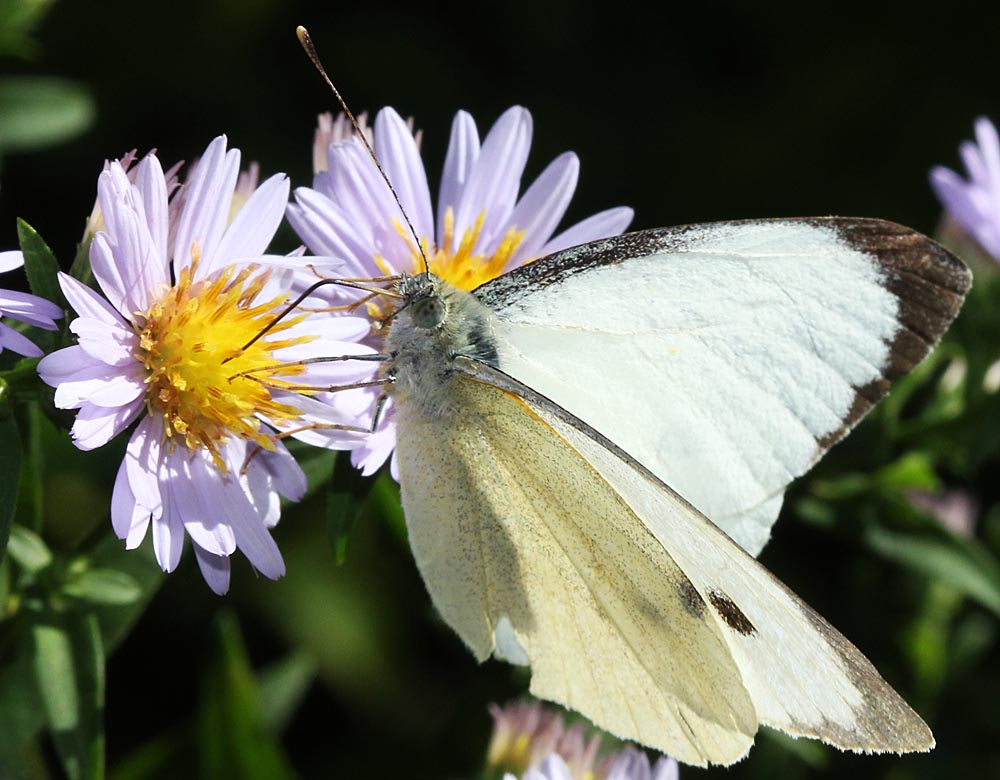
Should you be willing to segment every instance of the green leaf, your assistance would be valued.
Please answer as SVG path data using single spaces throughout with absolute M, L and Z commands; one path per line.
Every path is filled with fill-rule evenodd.
M 34 294 L 53 302 L 66 309 L 67 307 L 58 282 L 58 273 L 60 269 L 58 262 L 48 245 L 32 227 L 21 218 L 17 222 L 18 235 L 25 262 L 25 270 L 31 290 Z
M 65 79 L 39 76 L 0 77 L 0 151 L 6 152 L 38 149 L 65 141 L 85 131 L 92 125 L 96 115 L 95 104 L 86 87 Z
M 935 492 L 941 489 L 941 482 L 937 475 L 930 457 L 924 452 L 911 452 L 880 469 L 876 474 L 875 481 L 878 487 L 886 492 L 897 492 L 903 490 L 922 490 L 930 492 Z
M 66 614 L 58 616 L 48 616 L 33 627 L 35 647 L 35 678 L 49 729 L 64 769 L 70 780 L 102 780 L 104 776 L 104 746 L 103 723 L 104 693 L 104 653 L 97 621 L 93 615 Z
M 348 538 L 355 525 L 373 486 L 373 480 L 362 476 L 360 471 L 351 465 L 349 453 L 338 453 L 334 466 L 332 481 L 327 496 L 326 516 L 328 533 L 333 546 L 336 564 L 341 566 L 346 558 Z
M 202 777 L 238 777 L 242 780 L 287 780 L 293 776 L 293 772 L 279 745 L 265 729 L 257 687 L 236 618 L 228 612 L 220 616 L 217 626 L 215 655 L 203 679 L 202 700 L 198 721 L 198 739 Z
M 89 563 L 94 569 L 111 570 L 127 576 L 137 584 L 141 594 L 138 599 L 126 604 L 115 604 L 107 603 L 95 605 L 94 611 L 98 619 L 105 647 L 110 652 L 122 641 L 165 579 L 165 575 L 156 562 L 151 545 L 143 545 L 134 550 L 126 550 L 123 542 L 110 534 L 105 534 L 89 553 Z
M 95 604 L 114 605 L 127 605 L 135 603 L 142 595 L 142 588 L 135 578 L 124 572 L 111 569 L 92 568 L 85 571 L 65 584 L 62 591 L 66 594 Z
M 317 666 L 314 660 L 304 653 L 296 652 L 262 670 L 259 676 L 259 694 L 263 723 L 268 732 L 276 736 L 282 733 L 297 710 L 316 677 Z
M 25 762 L 26 747 L 44 727 L 45 720 L 33 672 L 34 644 L 32 635 L 22 620 L 15 625 L 5 624 L 4 641 L 10 645 L 4 655 L 4 663 L 0 670 L 0 760 L 0 777 L 27 777 Z
M 89 254 L 90 247 L 94 236 L 87 234 L 78 246 L 77 251 L 72 262 L 69 274 L 86 285 L 91 286 L 94 284 L 94 276 L 90 265 Z
M 21 443 L 16 423 L 13 417 L 0 420 L 0 474 L 4 475 L 0 481 L 0 561 L 7 547 L 12 523 L 16 507 L 21 468 Z
M 55 0 L 0 0 L 0 54 L 29 57 L 37 53 L 38 45 L 31 35 Z
M 46 568 L 52 563 L 53 557 L 51 552 L 41 537 L 30 530 L 18 524 L 11 526 L 8 550 L 11 558 L 23 569 L 29 572 L 36 573 Z
M 865 530 L 864 541 L 872 549 L 884 557 L 953 587 L 1000 616 L 1000 564 L 978 541 L 961 539 L 942 529 L 936 529 L 917 535 L 911 530 L 902 532 L 872 524 Z

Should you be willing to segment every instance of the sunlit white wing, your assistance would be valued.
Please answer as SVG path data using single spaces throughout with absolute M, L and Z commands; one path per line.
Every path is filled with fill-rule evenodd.
M 787 483 L 803 473 L 886 393 L 891 379 L 910 370 L 936 342 L 956 314 L 971 280 L 967 268 L 933 241 L 904 227 L 878 220 L 829 218 L 720 223 L 640 232 L 587 244 L 533 262 L 480 287 L 474 294 L 496 314 L 496 341 L 501 369 L 596 428 L 700 509 L 754 555 L 766 542 Z
M 532 665 L 531 693 L 580 711 L 606 730 L 664 751 L 687 763 L 732 763 L 747 753 L 757 729 L 757 717 L 720 625 L 704 616 L 707 608 L 688 579 L 659 542 L 592 467 L 513 395 L 479 382 L 457 378 L 448 384 L 448 400 L 462 413 L 444 416 L 423 414 L 415 404 L 399 406 L 397 455 L 405 515 L 413 554 L 437 609 L 481 661 L 493 653 Z
M 521 399 L 546 427 L 600 475 L 600 481 L 616 493 L 696 589 L 699 598 L 690 600 L 690 611 L 717 625 L 739 670 L 743 688 L 750 696 L 758 721 L 797 736 L 817 737 L 842 749 L 869 752 L 902 752 L 928 750 L 935 744 L 930 730 L 855 647 L 700 513 L 611 442 L 539 394 L 486 365 L 464 359 L 459 362 L 466 375 L 502 389 Z M 639 605 L 655 595 L 632 592 Z M 601 514 L 601 500 L 591 502 L 590 514 Z M 531 639 L 514 624 L 514 634 L 518 640 Z M 485 438 L 492 439 L 492 423 L 482 429 Z M 622 545 L 635 544 L 636 535 L 631 533 Z M 625 549 L 620 560 L 629 559 Z M 594 712 L 581 708 L 591 718 Z

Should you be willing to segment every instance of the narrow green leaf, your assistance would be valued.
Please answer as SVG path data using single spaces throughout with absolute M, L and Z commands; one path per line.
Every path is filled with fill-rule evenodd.
M 141 595 L 137 600 L 126 604 L 96 604 L 94 610 L 99 622 L 105 647 L 109 653 L 122 641 L 165 579 L 165 575 L 156 562 L 151 545 L 143 545 L 137 550 L 126 550 L 123 542 L 110 534 L 106 534 L 89 552 L 90 565 L 94 568 L 112 570 L 127 575 L 138 585 Z
M 53 557 L 51 552 L 43 540 L 32 531 L 18 524 L 13 524 L 11 528 L 8 549 L 10 556 L 22 569 L 33 573 L 41 571 L 51 564 Z
M 292 654 L 261 671 L 259 678 L 259 694 L 263 723 L 268 732 L 276 736 L 282 733 L 297 710 L 316 677 L 317 666 L 314 660 L 304 653 L 298 652 Z
M 21 468 L 21 443 L 16 423 L 12 416 L 0 420 L 0 474 L 4 475 L 0 481 L 0 561 L 7 547 L 12 523 L 16 507 Z
M 885 491 L 911 490 L 915 489 L 933 492 L 940 489 L 941 483 L 936 473 L 932 461 L 925 452 L 914 451 L 907 454 L 877 471 L 875 481 L 878 487 Z
M 327 529 L 333 547 L 337 565 L 341 565 L 345 561 L 348 540 L 372 488 L 373 480 L 362 476 L 359 470 L 352 466 L 348 453 L 342 452 L 337 454 L 330 488 L 327 494 Z
M 18 219 L 17 226 L 20 245 L 24 256 L 26 276 L 33 293 L 66 308 L 66 303 L 59 285 L 57 275 L 60 269 L 58 262 L 48 245 L 32 227 L 22 219 Z
M 112 605 L 126 605 L 135 603 L 142 595 L 142 588 L 135 578 L 124 572 L 110 569 L 93 568 L 85 571 L 65 584 L 62 591 L 66 594 L 95 604 Z
M 93 237 L 92 235 L 86 235 L 79 245 L 70 268 L 70 275 L 89 286 L 93 284 L 94 278 L 89 259 L 89 252 Z
M 236 618 L 232 613 L 224 613 L 217 622 L 216 652 L 203 680 L 201 705 L 198 722 L 198 741 L 202 777 L 238 777 L 242 780 L 289 780 L 294 774 L 279 745 L 265 729 L 257 687 Z
M 103 724 L 104 692 L 104 654 L 97 622 L 93 614 L 50 616 L 33 627 L 35 647 L 34 674 L 48 726 L 65 771 L 70 780 L 102 780 L 104 776 L 104 747 Z
M 879 526 L 871 526 L 865 531 L 864 541 L 872 549 L 884 557 L 950 585 L 1000 616 L 1000 565 L 976 540 L 962 540 L 944 531 L 915 535 L 912 531 L 902 532 Z
M 65 79 L 39 76 L 17 76 L 0 79 L 0 141 L 3 151 L 36 149 L 62 142 L 88 129 L 96 116 L 95 103 L 85 87 Z
M 27 777 L 25 762 L 26 747 L 44 727 L 45 720 L 33 672 L 34 646 L 33 637 L 25 622 L 18 620 L 17 625 L 5 624 L 4 640 L 8 646 L 3 658 L 4 662 L 0 669 L 0 743 L 0 777 Z

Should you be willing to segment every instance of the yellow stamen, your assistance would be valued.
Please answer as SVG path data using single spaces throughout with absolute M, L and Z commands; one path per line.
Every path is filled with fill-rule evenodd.
M 487 257 L 477 246 L 486 216 L 485 211 L 480 212 L 473 226 L 465 230 L 457 246 L 453 250 L 455 234 L 454 212 L 451 206 L 445 210 L 443 246 L 432 246 L 426 237 L 421 238 L 421 244 L 432 273 L 454 286 L 464 290 L 471 290 L 501 275 L 523 239 L 526 232 L 513 227 L 509 229 L 493 254 Z M 400 221 L 393 219 L 393 227 L 406 242 L 410 252 L 413 274 L 425 271 L 423 256 L 417 249 L 409 230 Z M 375 261 L 379 268 L 388 274 L 389 270 L 383 258 L 376 254 Z
M 198 257 L 180 273 L 177 282 L 148 311 L 136 317 L 136 330 L 139 336 L 139 358 L 148 370 L 147 409 L 162 416 L 169 447 L 182 443 L 190 449 L 208 448 L 219 470 L 227 471 L 219 455 L 221 445 L 233 436 L 248 439 L 263 449 L 274 450 L 276 436 L 261 425 L 258 415 L 280 422 L 301 419 L 297 408 L 273 400 L 270 390 L 283 384 L 275 375 L 290 376 L 303 373 L 304 367 L 280 364 L 271 352 L 311 340 L 311 337 L 260 339 L 246 349 L 241 348 L 260 332 L 286 304 L 284 295 L 255 305 L 270 273 L 255 274 L 253 266 L 240 270 L 230 267 L 214 278 L 193 280 Z M 305 315 L 287 318 L 270 330 L 271 337 L 301 321 Z M 267 385 L 245 375 L 256 372 L 268 376 Z

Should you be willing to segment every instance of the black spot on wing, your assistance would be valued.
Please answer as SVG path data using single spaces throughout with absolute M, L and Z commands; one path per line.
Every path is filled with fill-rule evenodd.
M 678 594 L 685 609 L 692 615 L 699 618 L 703 616 L 706 608 L 706 604 L 691 581 L 685 577 L 682 582 L 678 585 Z
M 710 591 L 709 598 L 714 608 L 730 628 L 743 635 L 751 635 L 756 633 L 756 628 L 738 606 L 725 594 L 719 591 Z

